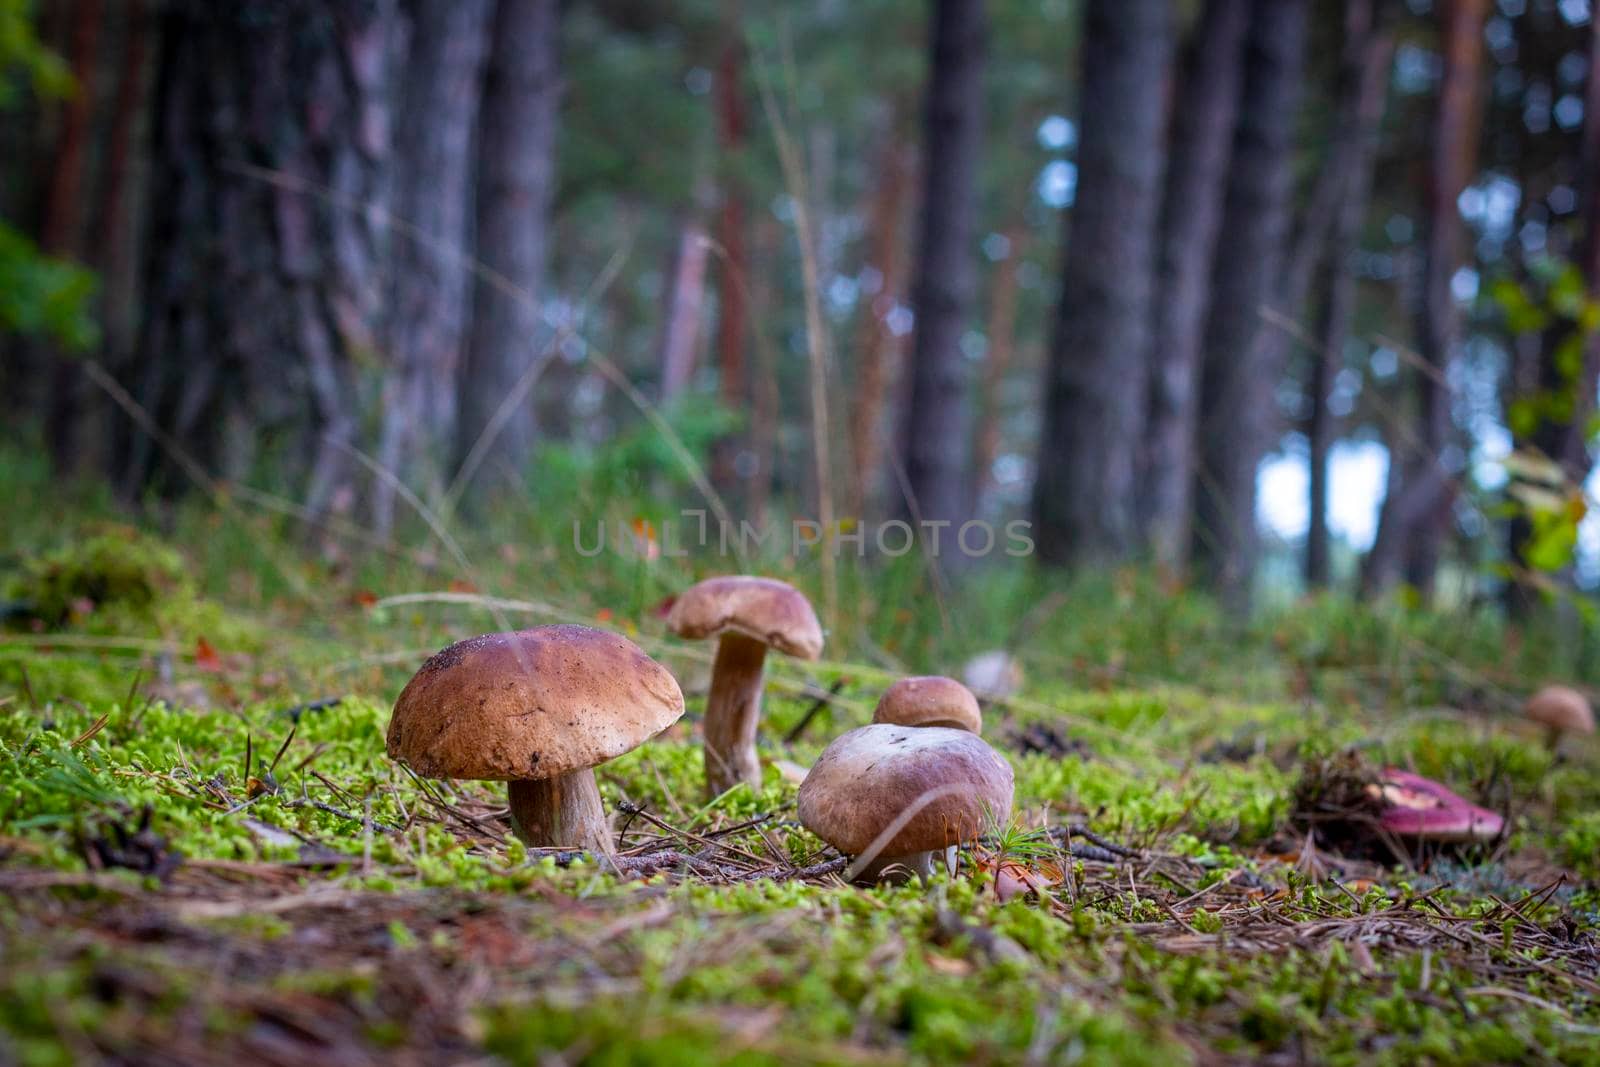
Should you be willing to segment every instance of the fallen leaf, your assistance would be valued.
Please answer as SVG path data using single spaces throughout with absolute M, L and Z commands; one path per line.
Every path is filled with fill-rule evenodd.
M 225 669 L 221 658 L 217 651 L 203 636 L 197 639 L 195 651 L 195 662 L 198 669 L 211 673 L 220 673 Z
M 1025 880 L 1017 875 L 1010 866 L 1003 866 L 994 876 L 993 882 L 997 898 L 1002 904 L 1019 895 L 1024 895 L 1032 888 Z
M 1016 896 L 1033 892 L 1043 896 L 1048 889 L 1061 883 L 1063 875 L 1059 868 L 1052 864 L 1042 862 L 1035 867 L 1013 859 L 999 859 L 991 854 L 978 856 L 976 860 L 977 869 L 993 881 L 997 898 L 1003 903 Z

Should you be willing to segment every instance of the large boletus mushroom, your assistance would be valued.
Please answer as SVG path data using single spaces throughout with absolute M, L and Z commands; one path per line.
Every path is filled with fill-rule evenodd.
M 816 614 L 805 596 L 788 584 L 776 580 L 749 576 L 724 576 L 701 581 L 677 597 L 668 616 L 667 626 L 675 635 L 694 640 L 719 637 L 703 726 L 707 797 L 714 797 L 743 782 L 759 790 L 761 778 L 756 742 L 763 690 L 765 660 L 768 647 L 801 659 L 813 660 L 819 657 L 824 639 Z
M 683 694 L 670 672 L 621 635 L 577 625 L 550 625 L 516 632 L 488 634 L 451 645 L 428 660 L 399 695 L 388 730 L 387 752 L 423 777 L 507 781 L 512 823 L 518 837 L 533 846 L 585 848 L 599 855 L 615 852 L 592 768 L 634 748 L 675 722 L 684 712 Z
M 1535 692 L 1524 705 L 1523 714 L 1528 719 L 1546 728 L 1548 745 L 1552 751 L 1556 750 L 1563 734 L 1591 734 L 1596 731 L 1593 710 L 1587 697 L 1578 690 L 1562 685 L 1548 685 Z
M 930 876 L 935 854 L 980 836 L 985 828 L 1004 824 L 1011 810 L 1014 777 L 1010 765 L 979 737 L 967 731 L 948 728 L 873 724 L 844 733 L 825 749 L 798 792 L 798 812 L 804 826 L 846 855 L 855 857 L 854 878 L 868 883 L 916 874 Z
M 977 699 L 968 688 L 952 678 L 937 676 L 918 676 L 900 679 L 891 685 L 880 698 L 873 716 L 873 723 L 923 727 L 944 727 L 963 730 L 975 734 L 981 733 L 981 713 Z

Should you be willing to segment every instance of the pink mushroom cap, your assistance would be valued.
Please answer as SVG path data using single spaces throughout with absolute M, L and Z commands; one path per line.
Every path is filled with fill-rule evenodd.
M 1379 817 L 1380 826 L 1393 834 L 1418 840 L 1459 843 L 1489 841 L 1499 836 L 1504 828 L 1504 820 L 1499 814 L 1471 803 L 1439 783 L 1415 774 L 1394 768 L 1386 768 L 1382 773 L 1381 786 L 1370 787 L 1380 793 L 1386 808 Z

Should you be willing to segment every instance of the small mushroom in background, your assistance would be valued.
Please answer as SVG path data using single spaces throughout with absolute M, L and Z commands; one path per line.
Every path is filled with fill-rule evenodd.
M 938 676 L 919 676 L 900 679 L 886 689 L 875 708 L 873 723 L 921 727 L 945 727 L 964 730 L 974 734 L 981 734 L 981 714 L 977 699 L 969 689 L 954 679 Z
M 1394 768 L 1382 771 L 1380 783 L 1368 786 L 1369 793 L 1383 805 L 1378 820 L 1381 827 L 1395 836 L 1412 840 L 1445 843 L 1487 842 L 1496 839 L 1504 830 L 1504 820 L 1499 814 L 1471 803 L 1439 783 L 1415 774 Z
M 769 647 L 796 658 L 815 660 L 820 655 L 824 637 L 817 616 L 805 596 L 788 584 L 776 580 L 749 576 L 726 576 L 701 581 L 677 597 L 667 617 L 668 630 L 691 641 L 719 637 L 703 724 L 707 798 L 713 798 L 744 782 L 759 790 L 761 777 L 756 741 L 764 684 L 765 659 Z
M 1009 818 L 1013 795 L 1013 772 L 1007 761 L 973 733 L 949 728 L 872 724 L 842 734 L 826 748 L 798 790 L 798 814 L 803 825 L 854 861 L 850 875 L 862 884 L 931 876 L 935 854 L 978 838 L 987 827 L 1002 824 Z
M 962 680 L 978 699 L 987 702 L 1005 701 L 1019 690 L 1023 681 L 1022 667 L 1015 657 L 1003 650 L 993 650 L 978 654 L 967 661 L 962 668 Z
M 616 851 L 592 768 L 635 748 L 676 721 L 684 712 L 683 694 L 669 671 L 621 635 L 577 625 L 550 625 L 516 632 L 488 634 L 451 645 L 426 661 L 396 701 L 387 736 L 387 753 L 423 777 L 507 781 L 512 826 L 517 836 L 532 846 L 582 848 L 606 856 Z
M 1545 727 L 1549 747 L 1554 753 L 1564 734 L 1593 734 L 1595 730 L 1594 714 L 1588 699 L 1578 690 L 1563 685 L 1547 685 L 1529 697 L 1523 708 L 1523 713 L 1526 718 Z

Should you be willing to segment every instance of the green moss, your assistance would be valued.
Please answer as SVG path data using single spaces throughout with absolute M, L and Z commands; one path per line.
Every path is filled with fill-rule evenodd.
M 285 1003 L 335 1011 L 374 1056 L 418 1040 L 417 995 L 393 984 L 416 969 L 450 989 L 481 973 L 485 992 L 453 1025 L 440 1059 L 561 1057 L 569 1063 L 1146 1062 L 1301 1056 L 1332 1063 L 1591 1061 L 1600 1007 L 1579 987 L 1530 964 L 1496 908 L 1567 875 L 1529 920 L 1593 939 L 1600 916 L 1600 751 L 1575 745 L 1558 760 L 1498 702 L 1458 699 L 1551 667 L 1533 650 L 1512 662 L 1498 622 L 1315 599 L 1239 628 L 1199 596 L 1171 596 L 1153 576 L 1131 571 L 1068 582 L 1018 569 L 936 588 L 920 560 L 842 570 L 843 608 L 822 667 L 773 657 L 761 754 L 807 765 L 838 732 L 865 721 L 881 686 L 899 670 L 954 672 L 968 654 L 1007 644 L 1019 618 L 1056 602 L 1016 647 L 1030 680 L 1012 706 L 988 709 L 985 732 L 1016 768 L 1018 818 L 1005 846 L 1024 862 L 1061 864 L 1071 884 L 1000 904 L 970 855 L 957 877 L 873 890 L 767 879 L 725 884 L 679 872 L 623 883 L 594 863 L 560 865 L 511 841 L 502 849 L 430 817 L 432 797 L 382 754 L 390 701 L 423 656 L 453 639 L 546 616 L 467 605 L 362 608 L 369 596 L 442 588 L 454 579 L 556 605 L 561 615 L 629 632 L 685 680 L 690 713 L 681 727 L 598 770 L 603 801 L 637 805 L 681 831 L 680 849 L 747 819 L 761 824 L 715 840 L 803 865 L 830 853 L 794 820 L 795 786 L 769 765 L 760 790 L 742 787 L 706 804 L 694 722 L 703 709 L 705 649 L 668 639 L 650 607 L 692 577 L 688 565 L 603 559 L 578 569 L 543 514 L 500 514 L 465 547 L 480 569 L 458 573 L 405 558 L 358 561 L 349 572 L 299 557 L 281 520 L 180 508 L 168 542 L 106 528 L 98 506 L 75 504 L 77 537 L 33 525 L 8 528 L 16 595 L 45 601 L 52 631 L 0 633 L 0 870 L 86 872 L 83 842 L 131 828 L 148 807 L 154 833 L 194 863 L 294 862 L 248 894 L 332 893 L 354 902 L 337 923 L 313 913 L 183 918 L 190 881 L 165 889 L 141 872 L 113 873 L 0 904 L 0 1060 L 66 1064 L 84 1046 L 111 1056 L 190 1032 L 226 1046 Z M 1355 745 L 1373 762 L 1410 766 L 1516 818 L 1507 854 L 1435 858 L 1426 872 L 1367 871 L 1378 884 L 1341 889 L 1288 872 L 1275 856 L 1302 841 L 1284 833 L 1301 754 Z M 1305 923 L 1374 914 L 1421 895 L 1490 941 L 1507 971 L 1485 977 L 1450 959 L 1372 942 L 1370 968 L 1339 938 L 1258 954 L 1229 947 L 1243 909 L 1281 905 Z M 1092 869 L 1025 835 L 1035 827 L 1073 825 L 1177 859 L 1129 885 L 1136 864 Z M 125 920 L 141 901 L 161 913 L 151 941 L 96 936 L 96 918 Z M 460 782 L 441 796 L 493 823 L 504 787 Z M 1162 902 L 1198 893 L 1179 952 L 1150 931 L 1177 929 Z M 246 747 L 256 778 L 293 729 L 270 791 L 247 803 Z M 44 499 L 36 464 L 0 471 L 24 501 Z M 833 682 L 841 692 L 791 746 L 781 741 Z M 213 954 L 215 945 L 250 959 L 219 986 Z M 770 561 L 762 568 L 812 586 L 805 561 Z M 120 971 L 161 975 L 157 990 L 107 979 Z M 648 513 L 641 500 L 606 500 L 624 518 Z M 290 718 L 290 708 L 328 697 L 339 703 Z M 1025 751 L 1021 736 L 1037 725 L 1046 751 Z M 489 935 L 468 930 L 480 912 L 498 922 Z M 221 662 L 194 662 L 203 637 Z M 956 610 L 908 612 L 941 597 Z
M 129 620 L 153 620 L 170 600 L 191 600 L 195 592 L 178 554 L 168 546 L 126 527 L 110 529 L 66 544 L 24 561 L 6 591 L 7 596 L 20 603 L 16 609 L 52 627 L 99 612 L 114 612 Z

